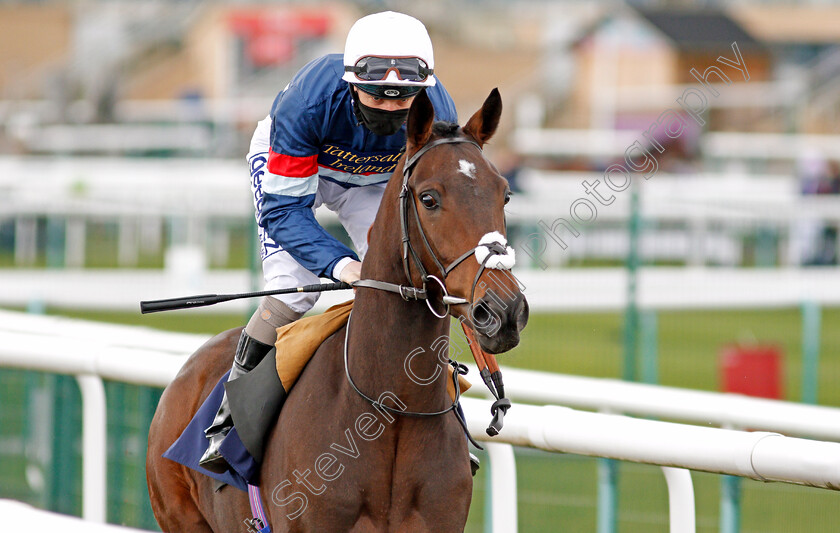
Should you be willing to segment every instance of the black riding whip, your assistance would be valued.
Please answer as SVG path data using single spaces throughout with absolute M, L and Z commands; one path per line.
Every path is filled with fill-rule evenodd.
M 210 294 L 140 302 L 140 309 L 143 314 L 156 312 L 191 308 L 207 306 L 222 302 L 238 299 L 283 294 L 295 293 L 318 292 L 349 289 L 353 288 L 350 284 L 343 282 L 334 282 L 336 283 L 315 284 L 299 287 L 233 294 Z

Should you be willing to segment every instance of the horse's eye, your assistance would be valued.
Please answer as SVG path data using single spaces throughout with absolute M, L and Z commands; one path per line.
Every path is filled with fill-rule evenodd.
M 420 196 L 420 200 L 423 205 L 426 209 L 435 209 L 438 205 L 438 201 L 432 194 L 428 193 L 422 193 Z
M 506 191 L 505 195 L 504 202 L 505 205 L 509 203 L 510 200 L 512 195 L 511 191 Z

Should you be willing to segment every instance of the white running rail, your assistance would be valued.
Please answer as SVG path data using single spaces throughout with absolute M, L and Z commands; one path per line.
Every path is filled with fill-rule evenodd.
M 515 463 L 510 444 L 666 466 L 672 533 L 694 532 L 694 503 L 690 475 L 683 468 L 840 490 L 840 444 L 787 437 L 769 431 L 817 435 L 827 439 L 838 438 L 828 427 L 793 422 L 823 419 L 836 428 L 840 410 L 767 400 L 742 399 L 724 395 L 585 378 L 576 378 L 506 369 L 507 395 L 517 401 L 555 402 L 582 407 L 723 424 L 735 423 L 769 432 L 746 432 L 638 419 L 623 416 L 578 411 L 565 407 L 516 404 L 505 419 L 505 428 L 488 449 L 494 486 L 494 531 L 516 531 Z M 165 333 L 143 328 L 111 325 L 0 311 L 0 366 L 76 375 L 81 386 L 83 403 L 83 518 L 98 522 L 105 522 L 106 468 L 105 398 L 100 379 L 104 378 L 142 385 L 165 386 L 171 381 L 190 352 L 202 344 L 208 336 Z M 463 401 L 471 432 L 479 439 L 490 440 L 483 431 L 490 419 L 488 400 L 467 398 Z M 763 409 L 772 409 L 776 415 L 771 419 Z M 710 409 L 704 413 L 694 401 Z
M 45 533 L 59 532 L 64 533 L 145 533 L 144 530 L 130 528 L 108 524 L 96 523 L 75 517 L 44 511 L 18 501 L 0 499 L 0 514 L 3 518 L 3 530 L 10 532 Z

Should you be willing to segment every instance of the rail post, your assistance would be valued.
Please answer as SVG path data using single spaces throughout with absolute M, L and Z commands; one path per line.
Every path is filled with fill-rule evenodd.
M 821 309 L 815 301 L 806 301 L 801 305 L 802 324 L 802 403 L 811 404 L 817 404 L 818 396 L 818 376 L 821 318 Z
M 514 451 L 511 445 L 502 443 L 486 442 L 485 447 L 488 454 L 490 465 L 489 479 L 492 489 L 492 494 L 490 499 L 491 507 L 490 513 L 493 533 L 516 533 L 518 529 L 516 468 Z
M 107 413 L 104 387 L 100 376 L 85 374 L 76 376 L 82 395 L 83 428 L 82 433 L 83 462 L 82 466 L 83 472 L 83 495 L 82 502 L 83 508 L 82 517 L 86 520 L 101 523 L 106 523 L 107 493 L 107 449 L 106 426 Z

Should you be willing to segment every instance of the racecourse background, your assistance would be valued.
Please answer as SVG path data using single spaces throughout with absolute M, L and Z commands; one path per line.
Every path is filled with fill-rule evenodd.
M 721 346 L 745 335 L 779 344 L 785 355 L 785 398 L 797 400 L 799 396 L 799 310 L 792 308 L 771 310 L 666 311 L 658 313 L 661 383 L 710 390 L 718 389 L 717 353 Z M 78 393 L 71 379 L 3 370 L 5 386 L 0 396 L 6 453 L 19 451 L 3 459 L 2 486 L 12 493 L 3 495 L 37 503 L 52 502 L 65 512 L 79 512 L 78 455 L 74 451 L 66 464 L 68 477 L 52 486 L 52 495 L 21 486 L 21 479 L 36 480 L 39 466 L 36 441 L 39 429 L 28 424 L 20 398 L 40 399 L 51 390 L 57 393 L 55 406 L 66 418 L 61 423 L 64 443 L 78 428 Z M 501 360 L 506 365 L 594 376 L 617 377 L 621 374 L 621 316 L 618 312 L 535 313 L 522 345 Z M 596 464 L 592 459 L 519 450 L 518 467 L 521 531 L 552 531 L 552 524 L 563 523 L 582 531 L 594 531 Z M 147 389 L 107 382 L 106 391 L 109 401 L 109 440 L 113 455 L 109 463 L 109 484 L 119 487 L 109 499 L 109 521 L 144 527 L 152 527 L 145 497 L 143 473 L 144 430 L 157 394 Z M 820 491 L 744 482 L 743 531 L 782 532 L 818 530 L 836 520 L 835 494 Z M 654 531 L 667 526 L 667 500 L 659 471 L 652 467 L 628 464 L 621 466 L 619 523 L 622 531 Z M 241 324 L 243 314 L 181 312 L 141 316 L 134 312 L 86 312 L 70 313 L 88 319 L 141 324 L 173 330 L 212 333 Z M 837 389 L 831 385 L 840 377 L 840 334 L 823 327 L 821 341 L 820 404 L 840 405 Z M 694 473 L 699 531 L 716 531 L 719 483 L 716 476 Z M 484 479 L 477 478 L 469 531 L 481 531 Z M 840 309 L 824 309 L 824 323 L 838 323 Z M 31 435 L 22 442 L 15 435 Z
M 639 241 L 644 265 L 638 273 L 638 304 L 644 316 L 647 349 L 656 355 L 655 380 L 663 384 L 710 390 L 719 389 L 721 348 L 734 342 L 776 345 L 783 355 L 785 399 L 804 398 L 802 356 L 806 335 L 804 305 L 816 305 L 821 317 L 817 337 L 820 360 L 815 391 L 821 404 L 840 406 L 834 386 L 840 376 L 840 340 L 836 337 L 840 283 L 836 265 L 802 266 L 808 225 L 833 223 L 834 199 L 801 198 L 792 179 L 758 174 L 683 178 L 659 175 L 643 185 L 641 211 L 645 224 Z M 32 161 L 15 158 L 5 181 L 7 216 L 0 228 L 0 305 L 209 334 L 243 323 L 248 302 L 231 302 L 209 309 L 144 316 L 137 314 L 139 300 L 207 293 L 243 292 L 254 282 L 247 269 L 249 218 L 215 210 L 221 198 L 233 197 L 236 163 L 217 166 L 217 174 L 207 174 L 206 198 L 191 197 L 189 185 L 173 194 L 144 196 L 144 175 L 165 176 L 166 160 L 118 161 L 59 160 L 45 167 L 45 180 L 74 192 L 46 205 L 37 187 L 17 173 Z M 504 365 L 592 376 L 619 377 L 623 374 L 623 339 L 629 270 L 620 266 L 628 250 L 629 196 L 623 195 L 563 251 L 546 235 L 549 246 L 538 258 L 551 265 L 547 270 L 522 268 L 539 261 L 520 251 L 517 273 L 535 311 L 520 348 L 501 359 Z M 71 378 L 4 371 L 0 408 L 5 453 L 0 494 L 69 513 L 79 513 L 79 463 L 78 440 L 78 391 Z M 520 530 L 548 532 L 559 522 L 583 531 L 595 531 L 597 462 L 590 459 L 519 451 Z M 109 520 L 153 529 L 142 468 L 145 434 L 159 391 L 107 382 L 109 405 L 109 486 L 117 488 L 109 501 Z M 787 532 L 829 527 L 838 517 L 831 493 L 744 483 L 742 531 Z M 590 174 L 530 174 L 519 182 L 523 188 L 509 207 L 510 231 L 522 238 L 560 216 L 555 199 L 581 195 L 580 180 L 598 179 Z M 645 532 L 666 527 L 667 498 L 657 469 L 628 464 L 621 467 L 619 513 L 620 530 Z M 719 481 L 713 476 L 695 474 L 699 531 L 717 530 Z M 469 531 L 480 531 L 483 521 L 484 485 L 478 478 Z M 108 174 L 123 170 L 125 190 L 108 186 Z M 335 292 L 324 296 L 320 308 L 343 297 Z M 106 201 L 115 191 L 123 195 L 117 204 Z M 146 214 L 131 215 L 133 206 L 145 206 Z M 237 203 L 221 202 L 228 210 Z
M 249 302 L 231 302 L 210 309 L 140 316 L 138 300 L 257 289 L 253 219 L 243 158 L 254 126 L 295 71 L 314 56 L 341 50 L 348 27 L 359 15 L 388 8 L 415 14 L 428 25 L 435 45 L 436 69 L 464 118 L 497 85 L 506 105 L 499 133 L 485 152 L 516 189 L 506 213 L 510 240 L 517 248 L 517 269 L 535 311 L 519 348 L 501 358 L 502 365 L 590 376 L 627 377 L 628 361 L 636 361 L 639 380 L 706 390 L 720 389 L 723 348 L 763 346 L 781 355 L 782 397 L 840 407 L 840 270 L 837 265 L 840 212 L 840 3 L 836 1 L 637 2 L 545 0 L 373 0 L 252 3 L 94 0 L 85 2 L 0 2 L 0 306 L 209 335 L 244 323 Z M 0 496 L 78 515 L 80 508 L 79 389 L 72 377 L 1 369 L 0 374 Z M 599 462 L 588 458 L 518 450 L 520 531 L 610 531 L 608 520 L 599 520 Z M 153 529 L 143 471 L 146 431 L 160 391 L 108 381 L 108 520 Z M 835 492 L 743 481 L 742 533 L 789 533 L 835 530 L 840 516 Z M 668 503 L 660 472 L 654 467 L 620 464 L 617 526 L 621 533 L 667 531 Z M 662 153 L 648 147 L 659 168 L 648 181 L 634 174 L 634 186 L 600 202 L 587 193 L 597 179 L 605 196 L 604 169 L 626 158 L 628 148 L 646 140 L 668 145 Z M 686 90 L 703 86 L 712 95 L 677 140 L 652 127 Z M 719 476 L 694 473 L 699 532 L 717 532 L 722 521 Z M 576 199 L 590 199 L 598 214 L 573 237 L 563 226 Z M 476 481 L 468 532 L 477 533 L 484 527 L 486 462 Z M 750 80 L 717 59 L 732 58 L 736 41 Z M 321 221 L 336 231 L 335 218 L 322 212 Z M 344 295 L 325 295 L 320 308 Z M 721 64 L 726 80 L 707 67 Z

